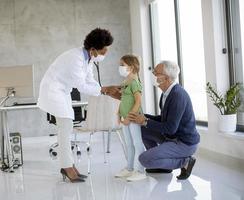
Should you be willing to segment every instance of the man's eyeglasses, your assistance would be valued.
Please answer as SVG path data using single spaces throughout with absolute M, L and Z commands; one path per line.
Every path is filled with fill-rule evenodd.
M 169 76 L 167 74 L 159 73 L 154 72 L 156 71 L 152 71 L 152 74 L 155 76 Z

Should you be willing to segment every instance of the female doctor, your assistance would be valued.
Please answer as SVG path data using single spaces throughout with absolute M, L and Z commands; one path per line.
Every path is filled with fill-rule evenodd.
M 87 35 L 84 41 L 84 47 L 76 48 L 67 51 L 58 56 L 54 62 L 51 65 L 45 74 L 41 82 L 38 103 L 38 107 L 56 117 L 58 131 L 59 157 L 61 170 L 60 171 L 64 179 L 67 177 L 72 182 L 83 182 L 86 176 L 79 173 L 74 164 L 69 137 L 73 129 L 73 125 L 74 113 L 72 107 L 71 92 L 73 88 L 77 88 L 81 93 L 89 95 L 97 96 L 101 94 L 108 94 L 112 96 L 114 92 L 117 92 L 115 87 L 100 87 L 97 81 L 94 80 L 93 73 L 93 62 L 99 62 L 104 59 L 109 47 L 113 43 L 113 38 L 108 30 L 96 28 Z

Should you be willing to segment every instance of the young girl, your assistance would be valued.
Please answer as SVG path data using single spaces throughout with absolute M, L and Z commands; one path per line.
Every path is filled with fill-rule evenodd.
M 139 155 L 144 151 L 144 147 L 141 136 L 141 127 L 137 124 L 130 122 L 127 118 L 128 113 L 131 112 L 137 113 L 138 112 L 142 112 L 141 105 L 141 96 L 142 88 L 140 80 L 138 75 L 139 71 L 139 61 L 137 57 L 132 55 L 124 55 L 120 60 L 119 72 L 121 76 L 126 77 L 122 84 L 122 91 L 121 102 L 119 108 L 118 116 L 119 118 L 119 122 L 122 123 L 122 128 L 125 140 L 127 151 L 127 167 L 115 175 L 115 177 L 124 177 L 128 181 L 135 181 L 145 179 L 146 177 L 143 166 L 140 163 L 138 159 Z

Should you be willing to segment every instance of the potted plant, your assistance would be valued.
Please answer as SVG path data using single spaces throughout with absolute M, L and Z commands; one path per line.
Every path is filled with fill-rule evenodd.
M 239 107 L 241 104 L 241 102 L 239 94 L 240 89 L 240 85 L 241 84 L 237 83 L 229 88 L 224 96 L 214 89 L 209 82 L 206 85 L 206 91 L 213 103 L 218 109 L 220 111 L 219 120 L 219 131 L 224 132 L 234 132 L 236 131 L 237 117 L 237 111 Z

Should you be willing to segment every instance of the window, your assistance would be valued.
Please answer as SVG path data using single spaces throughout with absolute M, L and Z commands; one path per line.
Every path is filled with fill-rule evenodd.
M 180 82 L 190 95 L 192 101 L 195 114 L 197 121 L 201 121 L 207 122 L 207 98 L 205 90 L 206 81 L 204 55 L 202 21 L 202 15 L 201 0 L 188 0 L 187 3 L 183 0 L 174 1 L 170 0 L 166 0 L 162 1 L 156 1 L 152 3 L 150 7 L 151 9 L 152 35 L 154 59 L 154 64 L 157 64 L 161 60 L 171 60 L 177 62 L 181 69 L 181 73 L 179 79 Z
M 242 85 L 244 82 L 244 69 L 243 65 L 244 55 L 244 50 L 242 49 L 244 46 L 244 2 L 241 0 L 233 0 L 231 1 L 225 0 L 226 25 L 227 31 L 228 49 L 228 53 L 230 73 L 230 83 L 233 84 L 237 82 L 241 83 Z M 244 129 L 244 89 L 242 89 L 240 93 L 241 95 L 242 104 L 240 107 L 238 114 L 238 120 L 237 124 L 243 131 Z
M 150 8 L 151 16 L 151 20 L 153 53 L 153 60 L 154 66 L 160 62 L 162 60 L 170 60 L 177 61 L 177 52 L 176 33 L 175 35 L 176 29 L 175 22 L 174 5 L 174 1 L 170 0 L 166 0 L 162 1 L 158 1 L 154 3 L 151 4 Z M 156 98 L 159 101 L 160 96 L 161 92 L 160 90 L 155 88 Z M 159 113 L 159 107 L 157 103 L 155 106 L 157 113 Z
M 187 3 L 183 0 L 179 0 L 179 15 L 180 23 L 182 58 L 183 79 L 184 87 L 190 95 L 193 105 L 195 111 L 196 119 L 199 121 L 207 121 L 207 99 L 205 87 L 206 85 L 205 64 L 204 57 L 203 36 L 202 19 L 201 0 L 188 0 Z
M 163 1 L 157 1 L 156 3 L 152 4 L 151 11 L 152 15 L 152 32 L 153 36 L 154 56 L 154 62 L 157 63 L 161 61 L 163 59 L 173 60 L 177 61 L 177 55 L 176 36 L 175 31 L 176 33 L 175 24 L 174 3 L 174 1 L 170 0 L 165 0 Z

